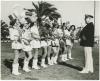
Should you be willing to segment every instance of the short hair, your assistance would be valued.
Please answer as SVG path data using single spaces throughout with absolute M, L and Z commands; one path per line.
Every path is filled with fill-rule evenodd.
M 75 25 L 71 25 L 69 29 L 68 28 L 69 32 L 73 26 L 75 31 L 76 28 Z

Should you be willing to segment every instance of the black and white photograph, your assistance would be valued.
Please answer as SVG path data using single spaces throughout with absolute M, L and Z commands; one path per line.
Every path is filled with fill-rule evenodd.
M 74 1 L 50 0 L 25 0 L 27 1 L 19 0 L 10 0 L 12 1 L 1 0 L 1 16 L 0 20 L 1 26 L 1 57 L 1 80 L 99 80 L 99 54 L 100 30 L 100 18 L 99 20 L 100 14 L 100 1 L 91 0 L 79 1 Z

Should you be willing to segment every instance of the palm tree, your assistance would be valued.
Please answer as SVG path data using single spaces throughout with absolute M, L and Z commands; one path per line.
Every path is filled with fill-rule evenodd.
M 39 27 L 43 26 L 42 25 L 42 20 L 45 20 L 48 16 L 50 19 L 51 20 L 52 20 L 60 18 L 62 16 L 57 12 L 57 8 L 56 8 L 51 4 L 46 2 L 40 1 L 42 2 L 38 2 L 38 4 L 35 4 L 33 1 L 32 3 L 35 9 L 33 9 L 33 12 L 34 10 L 37 15 L 37 22 Z

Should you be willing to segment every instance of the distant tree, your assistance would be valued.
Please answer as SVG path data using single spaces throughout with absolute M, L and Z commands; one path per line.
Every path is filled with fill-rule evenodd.
M 8 35 L 9 37 L 9 32 L 8 25 L 6 24 L 7 23 L 2 20 L 1 21 L 1 40 L 3 40 L 7 39 Z

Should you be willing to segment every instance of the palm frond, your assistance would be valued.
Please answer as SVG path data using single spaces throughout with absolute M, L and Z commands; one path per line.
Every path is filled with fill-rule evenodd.
M 24 8 L 24 10 L 26 10 L 30 12 L 35 12 L 35 9 L 28 9 Z
M 42 1 L 41 3 L 47 7 L 48 9 L 48 7 L 52 7 L 53 5 L 49 3 L 45 2 Z
M 42 20 L 46 19 L 47 17 L 51 17 L 53 19 L 57 19 L 61 17 L 61 15 L 55 11 L 57 11 L 57 8 L 53 7 L 55 6 L 47 2 L 41 1 L 39 1 L 38 4 L 35 4 L 33 1 L 32 3 L 35 8 L 35 9 L 37 16 L 37 22 L 40 28 L 42 25 Z
M 56 12 L 55 12 L 51 13 L 52 14 L 48 17 L 52 20 L 53 19 L 57 19 L 61 17 L 60 13 Z
M 40 9 L 39 8 L 38 5 L 36 5 L 33 1 L 32 3 L 36 10 Z
M 47 16 L 48 14 L 48 17 L 51 13 L 56 11 L 58 9 L 53 7 L 52 8 L 48 8 L 43 11 L 42 11 L 41 15 L 43 16 L 43 15 Z

